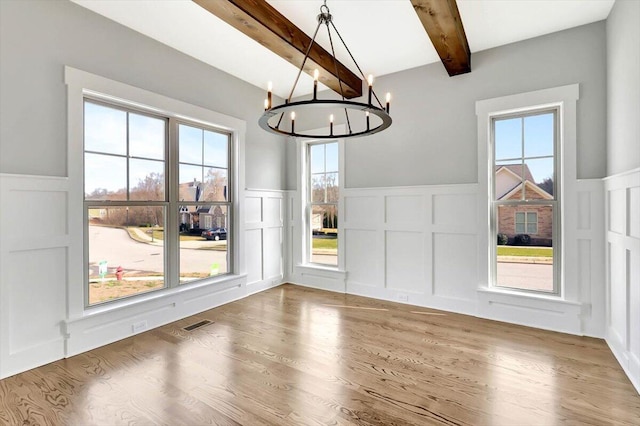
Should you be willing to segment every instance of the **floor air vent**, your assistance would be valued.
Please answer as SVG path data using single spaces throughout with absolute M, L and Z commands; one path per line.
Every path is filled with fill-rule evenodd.
M 212 321 L 208 320 L 204 320 L 185 327 L 182 329 L 186 331 L 191 331 L 195 329 L 199 328 L 212 323 Z

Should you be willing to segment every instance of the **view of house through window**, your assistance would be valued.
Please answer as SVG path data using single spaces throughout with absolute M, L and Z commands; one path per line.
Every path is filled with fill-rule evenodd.
M 549 110 L 522 115 L 493 119 L 494 166 L 493 183 L 493 226 L 496 241 L 495 286 L 557 294 L 558 288 L 556 277 L 558 250 L 554 240 L 558 203 L 557 196 L 556 143 L 556 112 Z
M 88 286 L 87 305 L 101 303 L 220 274 L 230 272 L 228 255 L 230 202 L 228 187 L 230 142 L 229 135 L 198 126 L 177 123 L 173 118 L 159 116 L 93 100 L 86 99 L 84 105 L 84 177 Z M 167 161 L 168 152 L 178 152 L 177 166 Z M 168 267 L 171 258 L 179 258 L 177 269 Z M 170 138 L 170 133 L 179 135 L 175 141 Z
M 179 266 L 180 282 L 186 282 L 196 279 L 228 272 L 228 236 L 230 232 L 229 219 L 230 204 L 228 190 L 229 136 L 190 125 L 180 124 L 178 128 L 179 162 L 179 182 L 178 186 L 180 235 Z
M 308 206 L 310 215 L 309 222 L 309 231 L 311 235 L 310 262 L 334 266 L 338 266 L 338 215 L 339 181 L 338 142 L 330 142 L 328 143 L 309 144 L 309 154 L 310 186 Z

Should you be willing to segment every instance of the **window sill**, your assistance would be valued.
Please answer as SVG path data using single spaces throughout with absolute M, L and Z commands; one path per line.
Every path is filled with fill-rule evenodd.
M 498 301 L 507 298 L 517 300 L 538 301 L 542 303 L 546 303 L 563 305 L 581 307 L 582 303 L 567 300 L 557 295 L 551 295 L 529 292 L 519 291 L 511 289 L 492 287 L 478 287 L 478 293 L 482 294 L 489 301 Z
M 532 327 L 577 335 L 582 335 L 582 319 L 589 315 L 591 307 L 590 305 L 553 296 L 534 294 L 525 294 L 521 292 L 493 288 L 481 287 L 478 291 L 478 316 L 484 318 Z
M 297 264 L 295 267 L 297 273 L 303 275 L 320 275 L 329 277 L 334 278 L 346 278 L 346 271 L 342 270 L 341 271 L 338 267 L 334 267 L 320 264 L 308 263 L 303 264 Z
M 65 322 L 69 324 L 91 317 L 97 317 L 131 309 L 136 309 L 141 306 L 166 303 L 168 301 L 173 301 L 175 296 L 189 295 L 190 293 L 206 291 L 207 288 L 218 291 L 233 287 L 240 285 L 246 281 L 246 274 L 237 275 L 229 274 L 212 281 L 192 284 L 184 283 L 176 287 L 155 291 L 104 304 L 85 307 L 82 317 L 71 318 Z

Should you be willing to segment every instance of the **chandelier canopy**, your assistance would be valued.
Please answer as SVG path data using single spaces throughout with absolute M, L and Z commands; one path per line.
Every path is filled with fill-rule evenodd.
M 320 9 L 320 13 L 317 17 L 318 23 L 288 97 L 282 105 L 274 106 L 272 102 L 272 87 L 270 82 L 264 105 L 264 112 L 259 120 L 259 124 L 263 129 L 273 133 L 290 136 L 320 139 L 357 137 L 371 135 L 386 129 L 391 125 L 392 120 L 389 114 L 390 100 L 390 93 L 386 94 L 386 103 L 384 107 L 373 89 L 373 78 L 370 74 L 368 78 L 368 103 L 346 100 L 343 88 L 344 82 L 338 70 L 338 62 L 336 57 L 331 28 L 337 36 L 364 80 L 365 76 L 334 24 L 325 0 Z M 323 23 L 326 27 L 340 92 L 340 99 L 318 99 L 317 94 L 318 79 L 320 74 L 318 70 L 314 71 L 313 95 L 311 99 L 292 102 L 292 97 L 309 55 L 312 46 Z M 328 133 L 320 134 L 303 131 L 295 131 L 296 116 L 300 118 L 320 120 L 330 125 Z M 334 117 L 338 114 L 344 114 L 345 120 L 344 132 L 334 133 Z

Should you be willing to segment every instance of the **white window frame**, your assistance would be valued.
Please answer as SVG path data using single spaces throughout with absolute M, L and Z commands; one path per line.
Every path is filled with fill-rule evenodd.
M 489 227 L 493 242 L 497 241 L 498 229 L 498 223 L 497 211 L 500 206 L 511 206 L 515 207 L 552 205 L 553 216 L 552 220 L 553 262 L 553 288 L 550 292 L 501 286 L 497 284 L 497 249 L 495 242 L 490 249 L 492 259 L 489 286 L 498 289 L 506 288 L 513 291 L 549 295 L 560 295 L 561 291 L 562 249 L 562 242 L 558 237 L 561 233 L 561 186 L 562 145 L 559 130 L 560 105 L 544 107 L 520 108 L 517 112 L 496 112 L 489 114 L 490 152 L 488 161 L 490 170 L 495 170 L 496 165 L 495 152 L 495 137 L 494 133 L 496 121 L 502 119 L 518 118 L 523 119 L 530 116 L 552 113 L 554 117 L 554 147 L 553 158 L 554 168 L 553 172 L 554 190 L 553 200 L 526 199 L 526 187 L 522 187 L 520 200 L 500 201 L 496 199 L 495 190 L 495 173 L 490 175 L 489 179 L 491 206 Z M 524 135 L 524 124 L 523 122 L 522 135 L 522 156 L 518 160 L 525 164 Z M 519 234 L 531 234 L 527 232 L 525 212 L 525 232 L 519 233 L 516 228 L 516 224 L 514 216 L 514 233 Z M 524 176 L 520 176 L 522 184 L 526 180 Z
M 326 145 L 336 143 L 338 147 L 338 170 L 335 171 L 338 175 L 339 198 L 341 193 L 340 189 L 341 179 L 342 178 L 339 165 L 340 159 L 340 143 L 338 139 L 332 140 L 310 141 L 305 144 L 307 168 L 306 181 L 307 188 L 305 194 L 306 213 L 307 221 L 306 234 L 308 238 L 305 250 L 307 255 L 308 263 L 324 267 L 337 268 L 340 262 L 338 258 L 336 265 L 321 263 L 312 261 L 312 247 L 313 241 L 312 236 L 312 222 L 311 217 L 314 206 L 335 206 L 338 213 L 338 230 L 340 225 L 340 216 L 339 199 L 332 203 L 325 200 L 324 202 L 314 202 L 312 199 L 313 187 L 312 182 L 313 174 L 311 171 L 311 150 L 312 146 L 325 145 L 325 157 L 324 174 L 331 173 L 335 173 L 326 171 Z M 340 235 L 338 232 L 337 241 L 337 255 L 339 258 L 340 249 Z
M 567 232 L 564 225 L 567 209 L 556 216 L 557 233 L 554 237 L 554 244 L 560 248 L 558 258 L 557 275 L 555 279 L 556 293 L 552 294 L 510 289 L 495 286 L 495 268 L 496 234 L 493 225 L 493 193 L 492 176 L 495 172 L 493 167 L 492 120 L 496 117 L 526 113 L 530 111 L 550 109 L 557 109 L 557 135 L 556 162 L 561 162 L 558 175 L 557 199 L 561 206 L 569 206 L 565 194 L 575 192 L 576 180 L 576 127 L 577 101 L 579 97 L 579 84 L 574 84 L 485 100 L 476 102 L 478 141 L 478 187 L 480 198 L 478 204 L 478 219 L 480 224 L 478 238 L 479 265 L 478 270 L 478 288 L 481 292 L 489 294 L 487 300 L 501 300 L 500 298 L 492 299 L 490 293 L 503 294 L 534 299 L 576 301 L 579 295 L 578 282 L 567 283 L 565 279 L 567 266 L 562 248 L 567 238 Z
M 296 193 L 295 207 L 293 213 L 294 233 L 292 241 L 293 246 L 292 255 L 293 270 L 294 276 L 304 275 L 304 270 L 322 270 L 327 272 L 330 276 L 344 278 L 344 188 L 344 182 L 345 146 L 344 139 L 309 139 L 295 138 L 290 141 L 296 143 L 297 157 L 297 163 L 298 189 Z M 338 141 L 338 173 L 339 177 L 338 220 L 338 265 L 336 266 L 311 262 L 311 243 L 310 239 L 311 231 L 309 199 L 310 189 L 310 179 L 309 146 L 318 143 L 328 143 Z M 334 132 L 344 131 L 345 125 L 340 124 L 334 127 Z M 319 132 L 328 132 L 328 128 L 312 130 Z
M 168 97 L 67 66 L 65 70 L 65 81 L 67 87 L 68 137 L 69 210 L 68 214 L 70 242 L 68 267 L 69 281 L 67 297 L 68 305 L 68 319 L 80 318 L 101 313 L 129 308 L 133 306 L 155 303 L 159 300 L 171 298 L 186 291 L 198 290 L 203 286 L 215 287 L 226 282 L 235 282 L 246 275 L 246 269 L 240 252 L 244 230 L 244 214 L 241 205 L 244 193 L 244 139 L 246 125 L 244 121 Z M 230 191 L 234 196 L 232 203 L 233 216 L 231 220 L 234 244 L 229 255 L 230 268 L 235 272 L 192 286 L 179 285 L 159 291 L 149 292 L 132 298 L 119 299 L 111 303 L 89 306 L 85 305 L 87 291 L 84 261 L 85 236 L 84 201 L 83 131 L 84 101 L 86 96 L 125 106 L 219 130 L 231 135 L 231 163 L 235 166 L 229 173 Z M 169 267 L 177 270 L 177 252 L 168 261 Z M 177 216 L 177 207 L 174 212 L 168 209 L 167 214 Z

